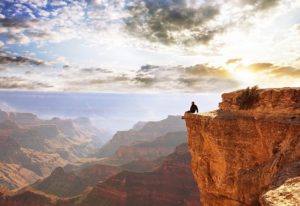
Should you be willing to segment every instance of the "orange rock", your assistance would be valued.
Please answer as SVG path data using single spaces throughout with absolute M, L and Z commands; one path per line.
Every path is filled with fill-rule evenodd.
M 284 88 L 282 89 L 264 89 L 259 90 L 260 99 L 250 110 L 239 110 L 236 99 L 242 91 L 228 93 L 223 95 L 223 101 L 220 105 L 220 110 L 208 113 L 198 114 L 194 114 L 186 113 L 184 117 L 188 131 L 188 138 L 189 148 L 192 155 L 192 170 L 200 189 L 202 205 L 222 206 L 259 205 L 259 195 L 272 186 L 287 179 L 291 175 L 295 176 L 300 175 L 300 170 L 291 170 L 286 168 L 298 168 L 293 166 L 300 162 L 300 88 Z
M 295 206 L 300 205 L 300 177 L 295 177 L 297 178 L 292 178 L 288 180 L 283 184 L 279 187 L 272 189 L 261 196 L 260 201 L 261 205 L 264 206 L 271 206 L 286 205 L 290 205 Z

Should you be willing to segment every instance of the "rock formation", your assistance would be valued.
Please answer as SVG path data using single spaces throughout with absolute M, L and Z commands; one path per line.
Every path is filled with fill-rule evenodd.
M 118 150 L 115 153 L 110 159 L 114 162 L 121 164 L 125 164 L 133 161 L 142 159 L 143 160 L 154 160 L 160 157 L 168 155 L 172 153 L 177 146 L 183 143 L 187 143 L 186 132 L 170 132 L 163 136 L 157 138 L 153 141 L 141 142 L 134 143 L 131 145 L 126 145 L 120 146 Z
M 101 182 L 118 173 L 121 172 L 121 169 L 113 166 L 96 164 L 97 165 L 92 165 L 84 168 L 78 171 L 65 172 L 63 168 L 59 167 L 54 170 L 51 175 L 44 179 L 39 181 L 32 185 L 35 189 L 42 191 L 48 194 L 52 194 L 61 197 L 69 197 L 79 195 L 86 189 L 94 186 L 99 182 Z
M 103 206 L 156 206 L 160 205 L 167 206 L 199 206 L 199 192 L 191 171 L 190 164 L 191 157 L 188 151 L 187 144 L 179 145 L 172 154 L 165 158 L 163 163 L 160 167 L 153 171 L 140 173 L 134 172 L 124 171 L 112 177 L 104 182 L 100 182 L 92 189 L 87 189 L 77 196 L 67 198 L 63 198 L 30 188 L 22 190 L 14 194 L 7 194 L 6 190 L 0 190 L 0 206 L 18 206 L 22 205 L 31 206 Z M 64 172 L 62 168 L 59 168 L 53 172 L 51 179 L 56 176 L 68 179 L 75 177 Z M 96 172 L 88 170 L 89 172 L 80 171 L 79 174 L 92 177 Z M 58 178 L 64 183 L 68 185 L 61 184 L 60 187 L 65 187 L 70 189 L 68 182 L 70 180 L 65 180 Z M 57 181 L 51 182 L 52 186 L 60 183 Z M 49 183 L 49 179 L 44 181 Z
M 152 172 L 139 173 L 124 171 L 102 183 L 100 183 L 90 192 L 85 200 L 80 204 L 86 206 L 102 205 L 117 206 L 158 206 L 156 205 L 173 206 L 177 205 L 184 206 L 200 206 L 199 197 L 199 193 L 194 179 L 191 172 L 190 165 L 190 160 L 191 158 L 185 143 L 176 148 L 175 152 L 167 157 L 159 168 Z
M 292 206 L 298 206 L 300 203 L 300 177 L 296 177 L 294 178 L 288 179 L 284 184 L 276 188 L 272 189 L 261 196 L 260 201 L 261 205 L 264 206 L 278 206 L 282 205 L 287 206 L 285 205 Z
M 66 165 L 67 163 L 71 163 L 83 161 L 87 161 L 86 156 L 95 151 L 101 143 L 96 139 L 100 137 L 101 133 L 97 128 L 93 127 L 88 119 L 83 119 L 75 120 L 54 118 L 50 120 L 39 119 L 36 115 L 29 113 L 5 112 L 0 110 L 0 184 L 12 189 L 23 187 L 34 182 L 38 179 L 42 178 L 48 175 L 57 167 Z
M 165 135 L 170 132 L 186 131 L 184 123 L 179 116 L 169 116 L 165 119 L 160 121 L 155 121 L 144 123 L 139 123 L 133 127 L 133 129 L 126 131 L 120 131 L 115 134 L 112 139 L 99 150 L 96 155 L 98 157 L 104 157 L 111 156 L 118 150 L 120 146 L 129 145 L 135 142 L 140 141 L 152 141 L 161 136 Z
M 193 114 L 186 113 L 184 117 L 188 132 L 188 140 L 190 151 L 192 155 L 192 170 L 200 189 L 202 205 L 213 206 L 228 206 L 259 205 L 259 196 L 269 189 L 283 184 L 286 180 L 292 177 L 300 176 L 300 171 L 299 167 L 300 159 L 300 88 L 284 88 L 280 89 L 259 89 L 258 92 L 259 99 L 248 110 L 241 110 L 238 99 L 243 92 L 243 90 L 221 95 L 223 100 L 220 104 L 220 109 L 209 113 Z M 266 197 L 271 193 L 266 193 Z

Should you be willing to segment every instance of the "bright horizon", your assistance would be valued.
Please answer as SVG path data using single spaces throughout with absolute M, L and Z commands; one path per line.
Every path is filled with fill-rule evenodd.
M 0 109 L 4 111 L 13 112 L 29 112 L 35 114 L 41 118 L 50 119 L 54 117 L 67 118 L 71 118 L 86 117 L 90 118 L 97 127 L 114 132 L 120 130 L 125 130 L 129 129 L 136 123 L 140 121 L 158 121 L 167 118 L 168 115 L 183 115 L 190 107 L 191 101 L 195 101 L 199 107 L 199 111 L 203 112 L 217 109 L 219 103 L 221 98 L 220 95 L 214 94 L 209 95 L 179 94 L 112 94 L 90 93 L 48 92 L 0 92 Z
M 0 3 L 0 90 L 42 91 L 104 92 L 123 93 L 219 93 L 254 85 L 269 87 L 300 86 L 300 2 L 291 0 L 238 0 L 234 1 L 186 0 L 146 0 L 138 1 L 112 0 L 81 0 L 77 1 L 63 0 L 5 0 Z

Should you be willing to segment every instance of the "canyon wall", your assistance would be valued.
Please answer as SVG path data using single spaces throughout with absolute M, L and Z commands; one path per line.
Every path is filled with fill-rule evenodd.
M 249 109 L 245 110 L 240 109 L 239 98 L 243 92 L 242 90 L 222 95 L 222 101 L 220 104 L 220 109 L 212 112 L 197 114 L 186 113 L 184 117 L 188 132 L 188 141 L 189 147 L 192 157 L 192 170 L 200 191 L 203 205 L 221 206 L 264 205 L 265 198 L 261 197 L 261 203 L 259 203 L 259 197 L 264 194 L 268 196 L 267 190 L 278 187 L 291 178 L 300 176 L 300 88 L 282 88 L 280 89 L 260 89 L 257 91 L 259 98 Z
M 191 158 L 188 149 L 187 144 L 179 145 L 174 152 L 165 158 L 161 166 L 154 171 L 141 173 L 124 171 L 116 175 L 104 182 L 100 183 L 96 186 L 93 189 L 87 196 L 85 200 L 80 204 L 83 206 L 129 206 L 156 206 L 160 205 L 167 206 L 199 206 L 200 202 L 199 193 L 194 179 L 191 172 L 190 163 Z

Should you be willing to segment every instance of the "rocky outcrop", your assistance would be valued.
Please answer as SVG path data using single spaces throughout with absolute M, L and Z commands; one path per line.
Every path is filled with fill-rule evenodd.
M 287 206 L 285 205 L 292 206 L 298 206 L 300 203 L 300 177 L 295 177 L 297 178 L 293 178 L 289 179 L 285 182 L 280 187 L 274 188 L 262 195 L 260 199 L 260 202 L 262 206 L 277 206 L 282 205 Z
M 113 176 L 104 182 L 98 184 L 92 189 L 87 189 L 77 196 L 69 198 L 63 198 L 30 188 L 26 188 L 14 194 L 8 194 L 4 191 L 0 190 L 0 206 L 17 206 L 21 205 L 32 206 L 155 206 L 159 205 L 170 206 L 199 206 L 199 194 L 197 186 L 191 172 L 190 163 L 191 158 L 186 143 L 177 147 L 176 151 L 167 157 L 159 168 L 152 172 L 148 172 L 140 173 L 125 171 Z M 52 176 L 64 177 L 59 180 L 66 182 L 63 178 L 70 179 L 71 175 L 67 174 L 62 168 L 58 168 L 53 172 Z M 90 178 L 96 173 L 79 171 L 80 176 L 83 173 Z M 60 187 L 64 187 L 68 188 L 68 185 L 61 184 Z M 53 184 L 60 184 L 56 180 Z M 74 187 L 79 185 L 72 185 Z
M 31 206 L 54 206 L 56 201 L 57 201 L 57 198 L 47 195 L 38 193 L 33 191 L 26 191 L 21 193 L 13 195 L 6 195 L 1 197 L 0 200 L 0 206 L 18 206 L 22 205 Z
M 39 176 L 31 170 L 27 169 L 24 167 L 20 165 L 16 164 L 4 163 L 0 163 L 0 185 L 5 187 L 9 189 L 13 189 L 17 188 L 24 187 L 36 181 L 41 177 Z
M 188 131 L 188 140 L 190 151 L 192 155 L 192 170 L 198 184 L 200 190 L 202 203 L 205 205 L 220 206 L 229 205 L 227 206 L 255 205 L 259 205 L 259 196 L 270 188 L 282 183 L 292 176 L 300 176 L 300 169 L 295 165 L 299 165 L 300 159 L 300 88 L 283 88 L 281 89 L 264 89 L 258 90 L 259 100 L 247 110 L 241 110 L 237 100 L 240 95 L 243 91 L 238 91 L 222 95 L 223 100 L 220 104 L 220 109 L 213 112 L 198 114 L 192 114 L 186 113 L 184 117 Z
M 172 153 L 176 147 L 177 146 L 183 143 L 187 142 L 186 136 L 186 132 L 170 132 L 163 136 L 157 138 L 153 141 L 141 142 L 136 143 L 132 145 L 127 145 L 121 146 L 111 158 L 111 159 L 116 160 L 113 162 L 117 162 L 120 164 L 124 164 L 128 163 L 132 161 L 143 159 L 144 160 L 154 160 L 160 157 L 165 156 L 166 156 Z
M 32 185 L 36 189 L 42 191 L 46 193 L 55 195 L 61 197 L 66 197 L 75 196 L 80 194 L 89 187 L 93 187 L 99 182 L 101 182 L 115 175 L 121 171 L 121 169 L 117 167 L 107 165 L 103 165 L 95 164 L 97 165 L 92 165 L 84 168 L 79 171 L 74 172 L 74 171 L 69 172 L 65 172 L 63 168 L 59 167 L 52 172 L 50 176 Z
M 300 94 L 299 92 L 300 88 L 282 88 L 278 89 L 258 89 L 259 96 L 259 100 L 250 109 L 246 110 L 241 110 L 238 102 L 238 98 L 244 90 L 235 91 L 237 92 L 226 93 L 222 95 L 222 101 L 219 105 L 221 111 L 228 112 L 232 113 L 232 112 L 241 114 L 248 115 L 256 116 L 260 114 L 282 116 L 294 116 L 300 114 Z
M 16 189 L 35 182 L 38 178 L 42 178 L 48 176 L 57 167 L 66 165 L 68 163 L 87 161 L 85 157 L 96 150 L 101 143 L 96 139 L 100 138 L 101 132 L 91 125 L 91 122 L 85 118 L 75 120 L 54 118 L 50 120 L 39 119 L 36 115 L 28 113 L 6 112 L 0 110 L 0 184 L 4 185 L 10 189 Z
M 122 167 L 122 170 L 130 171 L 135 172 L 148 172 L 152 171 L 159 166 L 162 162 L 164 158 L 162 157 L 156 160 L 152 161 L 153 160 L 148 160 L 142 159 L 136 160 L 120 166 L 121 169 Z
M 97 205 L 124 206 L 154 206 L 158 205 L 171 206 L 179 205 L 182 206 L 200 206 L 197 186 L 191 172 L 190 165 L 190 155 L 186 143 L 176 148 L 175 152 L 168 156 L 159 168 L 152 172 L 139 173 L 124 171 L 104 182 L 99 184 L 89 193 L 87 197 L 82 203 L 82 205 L 90 206 Z
M 18 124 L 31 125 L 36 123 L 40 121 L 39 120 L 38 118 L 35 114 L 29 113 L 12 112 L 7 113 L 9 114 L 9 119 L 12 121 L 16 122 Z

